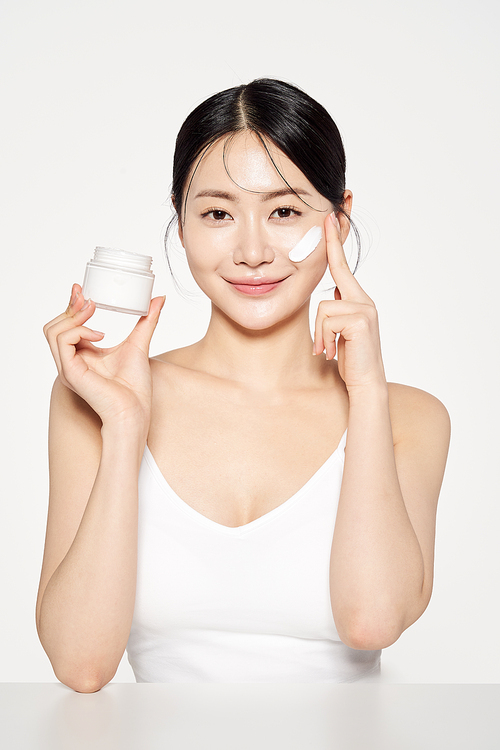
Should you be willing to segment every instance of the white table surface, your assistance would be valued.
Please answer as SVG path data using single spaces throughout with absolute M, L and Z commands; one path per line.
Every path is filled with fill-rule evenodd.
M 0 747 L 4 750 L 78 750 L 85 748 L 96 750 L 192 750 L 327 750 L 490 750 L 500 750 L 500 685 L 290 684 L 110 684 L 96 694 L 79 694 L 57 683 L 0 683 Z

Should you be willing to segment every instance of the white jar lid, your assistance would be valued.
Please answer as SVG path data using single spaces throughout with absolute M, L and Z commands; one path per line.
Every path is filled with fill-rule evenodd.
M 100 247 L 96 247 L 94 253 L 94 262 L 104 265 L 127 269 L 133 269 L 145 272 L 150 271 L 152 260 L 151 256 L 136 253 L 115 248 Z

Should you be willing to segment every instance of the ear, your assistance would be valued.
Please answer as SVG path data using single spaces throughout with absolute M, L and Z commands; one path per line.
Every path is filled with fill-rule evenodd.
M 349 234 L 350 230 L 350 224 L 348 219 L 343 213 L 339 212 L 337 216 L 338 220 L 340 224 L 341 232 L 341 240 L 342 244 L 344 244 Z M 353 193 L 349 190 L 345 190 L 343 195 L 343 199 L 342 208 L 346 215 L 350 216 L 352 207 Z

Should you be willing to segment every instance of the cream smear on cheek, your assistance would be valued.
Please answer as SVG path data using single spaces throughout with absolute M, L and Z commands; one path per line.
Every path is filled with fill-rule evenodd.
M 289 253 L 289 259 L 293 262 L 301 262 L 311 254 L 316 248 L 321 240 L 323 235 L 322 229 L 319 225 L 311 228 L 293 248 Z

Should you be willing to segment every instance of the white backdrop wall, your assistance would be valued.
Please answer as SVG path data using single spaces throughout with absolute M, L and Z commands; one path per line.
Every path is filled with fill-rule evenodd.
M 238 4 L 229 1 L 168 3 L 157 0 L 87 0 L 83 2 L 4 0 L 0 6 L 1 103 L 2 329 L 3 436 L 2 440 L 0 681 L 54 681 L 52 670 L 35 634 L 34 607 L 43 546 L 47 504 L 46 434 L 49 396 L 55 370 L 41 326 L 66 307 L 72 282 L 80 280 L 95 245 L 110 245 L 153 255 L 157 293 L 167 293 L 167 304 L 152 344 L 152 354 L 196 340 L 205 330 L 208 307 L 200 296 L 193 303 L 177 296 L 164 264 L 161 237 L 171 210 L 167 207 L 175 135 L 188 111 L 213 92 L 263 76 L 279 77 L 298 85 L 327 106 L 343 133 L 348 159 L 348 186 L 354 191 L 357 217 L 373 236 L 372 248 L 358 278 L 379 307 L 387 377 L 431 391 L 447 405 L 454 423 L 451 451 L 438 513 L 435 590 L 427 613 L 384 653 L 384 680 L 396 682 L 499 682 L 498 632 L 500 579 L 499 552 L 498 319 L 499 29 L 499 4 L 493 0 L 354 0 L 275 3 L 261 0 Z M 93 327 L 107 331 L 106 343 L 121 339 L 137 319 L 98 311 Z M 134 681 L 129 665 L 123 661 L 115 680 Z M 182 275 L 182 259 L 173 257 Z

